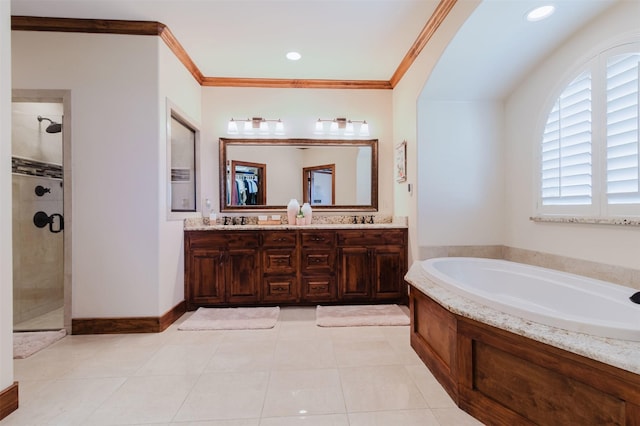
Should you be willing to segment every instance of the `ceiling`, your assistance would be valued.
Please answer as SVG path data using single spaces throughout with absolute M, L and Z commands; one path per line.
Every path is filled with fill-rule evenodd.
M 11 15 L 78 18 L 157 21 L 167 25 L 203 74 L 210 77 L 312 79 L 364 80 L 389 80 L 425 25 L 440 0 L 11 0 Z M 285 54 L 292 50 L 300 52 L 303 58 L 295 62 L 286 59 Z
M 11 15 L 77 18 L 156 21 L 166 24 L 205 77 L 278 79 L 390 80 L 439 4 L 440 0 L 11 0 Z M 522 18 L 525 12 L 540 4 L 542 0 L 484 0 L 460 30 L 440 60 L 430 86 L 436 97 L 450 97 L 452 92 L 465 96 L 475 89 L 480 97 L 501 94 L 522 77 L 527 69 L 571 33 L 617 0 L 548 0 L 558 8 L 549 20 L 534 25 Z M 303 58 L 296 62 L 288 61 L 284 55 L 291 50 L 299 51 Z M 471 70 L 474 78 L 467 78 Z

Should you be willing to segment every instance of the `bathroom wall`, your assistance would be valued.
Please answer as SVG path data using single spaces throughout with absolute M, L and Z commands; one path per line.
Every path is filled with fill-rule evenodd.
M 12 312 L 13 298 L 12 271 L 12 243 L 10 239 L 12 222 L 12 210 L 7 207 L 11 205 L 11 146 L 9 142 L 11 138 L 11 62 L 4 59 L 0 63 L 0 207 L 0 261 L 0 392 L 4 391 L 14 384 L 13 361 L 13 316 Z M 10 2 L 0 0 L 0 58 L 11 58 Z
M 159 248 L 160 164 L 159 117 L 161 108 L 158 99 L 158 37 L 13 31 L 12 38 L 13 87 L 24 89 L 67 89 L 71 91 L 71 134 L 71 150 L 73 213 L 72 318 L 155 316 L 159 314 Z
M 419 186 L 416 190 L 418 197 L 418 239 L 420 246 L 463 245 L 488 245 L 501 244 L 504 237 L 504 165 L 503 156 L 504 148 L 501 137 L 503 109 L 501 103 L 488 101 L 460 102 L 421 100 L 418 106 L 419 128 L 418 158 L 420 162 L 418 173 Z
M 640 1 L 622 1 L 577 33 L 536 67 L 509 96 L 505 103 L 505 147 L 506 173 L 505 178 L 506 186 L 505 245 L 512 247 L 636 269 L 640 269 L 639 258 L 640 227 L 551 223 L 536 223 L 528 219 L 535 214 L 536 186 L 536 159 L 542 127 L 546 120 L 550 104 L 557 95 L 562 80 L 582 62 L 606 46 L 626 35 L 634 34 L 639 38 L 638 17 L 640 13 Z
M 162 315 L 184 299 L 183 228 L 183 220 L 169 220 L 167 216 L 170 175 L 167 158 L 167 130 L 167 109 L 170 104 L 185 118 L 201 129 L 202 105 L 201 87 L 170 50 L 163 41 L 156 37 L 158 85 L 157 112 L 157 157 L 158 165 L 155 186 L 158 192 L 156 210 L 148 210 L 149 215 L 158 217 L 158 253 L 159 259 L 157 285 L 158 296 L 156 315 Z M 203 157 L 202 152 L 195 167 L 202 169 Z M 201 146 L 207 143 L 202 137 L 197 143 Z M 196 207 L 200 208 L 202 200 L 196 200 Z M 204 180 L 202 176 L 197 185 L 202 185 Z
M 13 236 L 13 249 L 14 325 L 62 307 L 64 302 L 63 282 L 63 233 L 51 233 L 48 227 L 38 229 L 33 223 L 33 216 L 38 210 L 50 214 L 63 214 L 62 167 L 62 133 L 48 134 L 45 130 L 50 123 L 45 120 L 38 122 L 37 118 L 40 114 L 58 123 L 62 122 L 62 103 L 53 103 L 13 102 L 12 107 L 12 135 L 11 142 L 14 161 L 14 172 L 12 176 Z M 36 195 L 34 188 L 39 185 L 50 190 L 41 196 Z M 58 229 L 59 223 L 57 218 L 53 228 Z M 31 160 L 37 161 L 36 166 L 32 166 Z M 55 327 L 63 327 L 59 324 L 50 324 Z

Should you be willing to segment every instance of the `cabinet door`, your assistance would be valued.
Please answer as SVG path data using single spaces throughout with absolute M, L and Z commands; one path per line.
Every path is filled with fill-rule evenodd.
M 224 299 L 224 284 L 223 251 L 214 249 L 206 250 L 197 249 L 191 251 L 188 259 L 190 265 L 186 298 L 188 305 L 188 309 L 194 309 L 200 305 L 221 303 Z
M 370 299 L 371 293 L 371 263 L 370 261 L 371 253 L 369 249 L 361 247 L 346 247 L 340 249 L 339 262 L 339 279 L 338 284 L 339 298 L 343 300 L 358 300 L 365 301 Z
M 380 247 L 376 248 L 374 258 L 374 273 L 373 278 L 374 294 L 373 296 L 375 300 L 400 300 L 406 293 L 404 281 L 405 262 L 405 252 L 403 247 L 392 247 Z
M 231 249 L 227 251 L 226 260 L 226 302 L 231 304 L 238 303 L 254 303 L 259 301 L 260 290 L 260 260 L 259 251 L 255 249 Z

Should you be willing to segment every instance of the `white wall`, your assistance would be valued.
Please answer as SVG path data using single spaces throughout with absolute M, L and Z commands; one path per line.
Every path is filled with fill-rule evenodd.
M 0 208 L 0 393 L 12 385 L 14 380 L 13 369 L 13 321 L 12 306 L 13 302 L 12 269 L 12 241 L 10 237 L 12 233 L 11 184 L 11 68 L 11 62 L 5 59 L 11 57 L 10 2 L 6 1 L 0 1 L 0 58 L 4 58 L 0 62 L 0 204 L 3 208 Z
M 588 58 L 624 35 L 635 34 L 640 37 L 639 19 L 640 13 L 640 1 L 623 1 L 580 31 L 535 68 L 509 97 L 505 104 L 506 181 L 507 207 L 505 245 L 638 269 L 640 250 L 640 228 L 615 226 L 535 223 L 528 220 L 534 213 L 534 204 L 536 197 L 536 155 L 543 126 L 548 114 L 549 103 L 558 95 L 560 81 Z
M 409 261 L 418 260 L 418 230 L 425 222 L 418 213 L 417 191 L 424 183 L 419 180 L 417 171 L 420 167 L 418 156 L 418 145 L 424 143 L 425 139 L 419 130 L 425 128 L 418 125 L 418 99 L 428 78 L 438 59 L 456 32 L 481 1 L 471 0 L 462 2 L 458 1 L 427 45 L 393 91 L 393 133 L 394 145 L 406 140 L 407 144 L 407 182 L 394 184 L 394 214 L 398 216 L 409 216 Z M 412 192 L 407 191 L 409 183 L 413 188 Z M 393 162 L 393 156 L 386 161 Z
M 160 38 L 154 37 L 159 57 L 157 71 L 159 75 L 157 107 L 158 138 L 155 144 L 157 169 L 155 185 L 159 190 L 155 214 L 158 218 L 159 228 L 159 244 L 158 287 L 159 297 L 156 315 L 162 315 L 184 299 L 183 220 L 168 220 L 168 201 L 170 190 L 170 172 L 167 160 L 167 144 L 171 144 L 167 137 L 167 101 L 193 124 L 200 128 L 202 119 L 201 106 L 201 87 Z M 196 200 L 196 207 L 200 212 L 203 200 Z M 197 164 L 196 169 L 201 168 L 201 164 Z M 199 172 L 198 177 L 203 176 Z M 154 214 L 153 210 L 148 213 Z
M 285 124 L 286 138 L 318 138 L 313 132 L 318 118 L 331 119 L 338 117 L 346 117 L 350 119 L 366 119 L 370 126 L 371 139 L 379 139 L 379 214 L 393 214 L 393 186 L 392 169 L 393 165 L 392 112 L 392 91 L 388 90 L 297 89 L 250 88 L 229 88 L 203 87 L 203 114 L 206 118 L 203 123 L 203 147 L 202 151 L 204 176 L 203 187 L 205 196 L 213 200 L 216 211 L 219 211 L 218 156 L 218 138 L 227 137 L 226 126 L 230 118 L 246 118 L 256 116 L 272 119 L 280 118 Z
M 71 109 L 73 118 L 71 127 L 73 180 L 72 185 L 73 209 L 72 237 L 73 241 L 73 265 L 72 318 L 158 316 L 159 296 L 158 215 L 159 189 L 158 62 L 157 37 L 15 31 L 12 35 L 13 88 L 18 89 L 71 89 Z
M 455 102 L 420 100 L 418 107 L 419 124 L 418 169 L 418 180 L 420 184 L 416 191 L 418 198 L 418 242 L 420 246 L 465 245 L 488 245 L 501 244 L 503 240 L 504 200 L 504 189 L 503 146 L 501 139 L 503 110 L 500 102 Z

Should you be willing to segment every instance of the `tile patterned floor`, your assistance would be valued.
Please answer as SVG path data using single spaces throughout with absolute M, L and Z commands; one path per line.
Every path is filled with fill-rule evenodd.
M 51 425 L 260 426 L 390 426 L 437 425 L 473 426 L 482 424 L 457 408 L 410 347 L 408 327 L 370 327 L 320 328 L 315 325 L 315 310 L 311 308 L 282 308 L 276 328 L 268 330 L 220 331 L 177 331 L 177 325 L 192 314 L 188 313 L 161 334 L 68 336 L 30 358 L 14 361 L 15 379 L 19 381 L 20 409 L 0 422 L 1 426 Z

